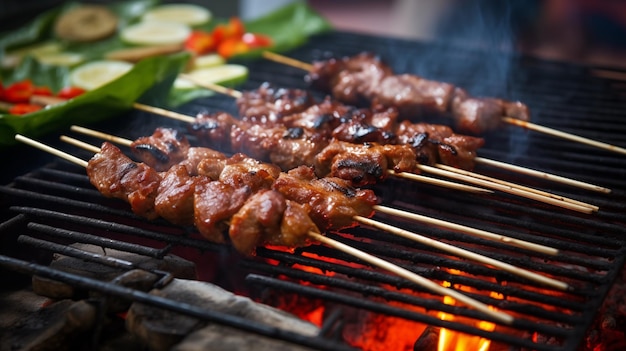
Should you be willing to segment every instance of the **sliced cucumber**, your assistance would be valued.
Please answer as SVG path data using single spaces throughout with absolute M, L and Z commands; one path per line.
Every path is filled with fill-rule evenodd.
M 123 41 L 130 44 L 139 45 L 157 45 L 178 44 L 183 43 L 190 34 L 191 30 L 189 26 L 181 23 L 152 21 L 143 21 L 125 28 L 121 31 L 120 36 Z
M 104 61 L 94 61 L 80 66 L 74 69 L 70 74 L 70 81 L 72 85 L 88 90 L 93 90 L 114 80 L 126 73 L 134 66 L 128 62 L 118 61 L 102 60 Z
M 236 64 L 226 64 L 212 67 L 193 70 L 187 74 L 197 81 L 211 83 L 227 86 L 233 86 L 244 82 L 247 80 L 249 72 L 247 67 Z M 174 83 L 174 87 L 178 89 L 192 89 L 198 86 L 185 78 L 179 77 Z
M 0 65 L 4 68 L 13 68 L 17 66 L 22 60 L 26 56 L 30 55 L 34 56 L 38 56 L 58 53 L 63 50 L 62 44 L 55 42 L 44 42 L 31 45 L 18 49 L 8 52 L 3 56 L 1 57 L 1 61 Z
M 212 14 L 207 8 L 192 4 L 164 4 L 154 8 L 145 13 L 141 18 L 145 21 L 161 21 L 182 23 L 191 26 L 201 25 L 209 22 L 212 18 Z
M 218 54 L 209 54 L 196 57 L 192 60 L 193 69 L 207 68 L 225 64 L 226 60 L 222 56 Z
M 83 55 L 77 53 L 65 52 L 59 52 L 61 53 L 45 54 L 37 55 L 36 58 L 39 62 L 46 65 L 61 66 L 73 66 L 82 63 L 85 59 Z

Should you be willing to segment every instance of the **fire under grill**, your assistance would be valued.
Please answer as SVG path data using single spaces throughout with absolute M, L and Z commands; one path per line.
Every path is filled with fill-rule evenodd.
M 597 213 L 585 214 L 498 192 L 485 195 L 471 194 L 393 178 L 373 187 L 383 204 L 558 249 L 559 256 L 543 254 L 437 227 L 376 213 L 375 219 L 568 283 L 572 289 L 560 291 L 480 263 L 473 262 L 364 225 L 327 236 L 408 269 L 439 284 L 445 284 L 516 318 L 512 325 L 493 324 L 488 329 L 478 322 L 491 320 L 483 314 L 445 300 L 412 283 L 324 245 L 313 245 L 289 252 L 273 247 L 259 248 L 255 257 L 245 259 L 228 246 L 209 243 L 192 229 L 174 226 L 162 220 L 148 221 L 131 214 L 126 203 L 102 197 L 90 184 L 83 169 L 22 146 L 17 149 L 30 157 L 8 162 L 12 166 L 6 186 L 1 187 L 0 264 L 3 276 L 10 278 L 0 302 L 8 306 L 9 296 L 22 289 L 38 291 L 44 282 L 61 282 L 51 299 L 97 301 L 97 317 L 82 345 L 100 345 L 108 338 L 112 310 L 121 320 L 131 303 L 157 307 L 257 336 L 314 349 L 336 350 L 357 348 L 374 349 L 394 347 L 409 339 L 414 350 L 434 350 L 428 338 L 432 330 L 449 330 L 492 340 L 491 350 L 576 350 L 581 348 L 610 288 L 623 269 L 626 248 L 625 197 L 626 156 L 511 126 L 486 136 L 486 146 L 479 150 L 479 156 L 525 166 L 612 189 L 610 195 L 479 165 L 476 172 L 562 195 L 601 207 Z M 351 55 L 365 50 L 377 53 L 398 72 L 409 72 L 465 87 L 475 95 L 498 96 L 524 101 L 530 106 L 535 123 L 625 147 L 626 90 L 621 82 L 596 75 L 598 68 L 476 50 L 345 33 L 334 33 L 313 38 L 309 43 L 288 55 L 306 62 L 329 55 Z M 316 323 L 317 331 L 307 335 L 211 308 L 194 308 L 194 302 L 148 293 L 153 289 L 161 289 L 181 280 L 202 280 Z M 133 139 L 151 133 L 157 125 L 185 129 L 184 124 L 135 110 L 111 122 L 88 127 Z M 251 78 L 241 89 L 254 89 L 266 81 L 282 87 L 306 88 L 302 71 L 263 60 L 248 63 Z M 191 115 L 207 111 L 236 112 L 233 99 L 218 95 L 199 99 L 176 110 Z M 25 327 L 4 328 L 4 337 L 15 350 L 35 341 L 26 337 Z M 91 154 L 55 140 L 58 134 L 45 141 L 86 160 Z M 125 277 L 138 269 L 151 277 L 145 284 L 128 283 Z M 102 268 L 88 276 L 79 269 L 86 264 Z M 80 137 L 91 144 L 100 144 L 94 139 Z M 64 266 L 60 258 L 71 259 Z M 175 265 L 178 260 L 192 264 Z

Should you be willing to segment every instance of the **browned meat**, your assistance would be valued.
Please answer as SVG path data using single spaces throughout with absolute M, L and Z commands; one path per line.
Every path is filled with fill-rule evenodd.
M 361 186 L 378 182 L 385 178 L 389 169 L 399 172 L 417 172 L 416 155 L 410 145 L 383 145 L 372 143 L 356 144 L 339 141 L 333 141 L 323 150 L 316 157 L 315 169 L 317 174 L 328 175 L 351 181 L 354 186 Z
M 282 126 L 271 127 L 259 125 L 245 125 L 241 124 L 232 128 L 232 149 L 249 155 L 254 158 L 269 161 L 279 166 L 281 169 L 286 170 L 302 165 L 312 165 L 316 154 L 320 152 L 327 144 L 327 140 L 306 130 L 299 128 L 286 128 Z
M 373 207 L 376 203 L 377 199 L 373 191 L 356 189 L 352 187 L 349 181 L 333 177 L 317 178 L 310 167 L 301 166 L 279 176 L 274 184 L 273 188 L 290 200 L 310 206 L 310 216 L 321 230 L 335 230 L 356 225 L 353 216 L 371 216 L 373 212 Z
M 191 134 L 197 137 L 198 141 L 201 145 L 214 148 L 218 150 L 228 150 L 231 144 L 231 126 L 235 125 L 238 121 L 231 115 L 224 112 L 213 114 L 206 114 L 198 115 L 195 122 L 190 124 L 188 129 Z
M 241 98 L 237 98 L 237 105 L 239 109 L 239 113 L 243 121 L 247 121 L 253 123 L 274 123 L 280 120 L 284 116 L 290 115 L 301 112 L 312 106 L 315 102 L 311 94 L 307 90 L 277 88 L 273 87 L 268 83 L 264 83 L 256 90 L 243 92 Z
M 449 126 L 421 123 L 412 123 L 408 121 L 402 121 L 398 126 L 396 131 L 399 144 L 407 144 L 413 146 L 421 163 L 428 164 L 440 163 L 469 170 L 473 169 L 477 150 L 484 145 L 484 139 L 470 136 L 455 134 Z
M 375 86 L 369 101 L 388 107 L 396 107 L 401 116 L 407 118 L 435 114 L 439 115 L 448 111 L 453 96 L 454 86 L 450 84 L 441 82 L 427 80 L 414 75 L 402 74 L 404 75 L 391 75 L 384 78 L 380 83 Z
M 370 53 L 362 53 L 352 57 L 346 57 L 339 59 L 334 58 L 326 61 L 313 62 L 313 69 L 306 75 L 305 80 L 313 86 L 325 92 L 330 93 L 338 100 L 353 105 L 362 105 L 364 101 L 370 102 L 373 90 L 380 82 L 384 78 L 392 74 L 391 68 L 382 62 L 380 58 Z
M 201 147 L 190 147 L 187 153 L 187 158 L 180 163 L 186 167 L 190 175 L 206 174 L 213 174 L 208 168 L 218 163 L 218 161 L 228 158 L 222 153 L 209 148 Z M 218 174 L 222 171 L 220 167 L 219 171 L 214 171 Z M 211 178 L 217 179 L 217 176 Z
M 417 121 L 431 115 L 452 117 L 459 131 L 476 135 L 499 128 L 502 124 L 501 118 L 507 116 L 527 121 L 531 119 L 528 106 L 520 102 L 493 98 L 473 97 L 463 90 L 448 83 L 429 80 L 410 74 L 394 74 L 391 69 L 378 58 L 368 53 L 364 53 L 351 57 L 314 62 L 312 70 L 304 78 L 314 87 L 330 94 L 336 99 L 342 102 L 359 106 L 374 106 L 395 107 L 402 118 Z
M 101 147 L 101 151 L 95 154 L 90 160 L 86 169 L 90 181 L 104 196 L 122 199 L 129 203 L 133 212 L 138 215 L 154 220 L 157 216 L 155 210 L 155 201 L 161 179 L 158 173 L 152 168 L 143 163 L 136 163 L 122 153 L 120 149 L 108 142 L 104 142 Z
M 223 161 L 224 166 L 219 176 L 218 180 L 223 183 L 236 187 L 240 187 L 245 186 L 250 188 L 253 193 L 262 189 L 269 189 L 275 180 L 279 175 L 281 170 L 278 166 L 268 163 L 264 163 L 240 153 L 238 153 Z
M 241 253 L 248 255 L 253 254 L 257 246 L 262 242 L 264 237 L 272 237 L 280 232 L 281 225 L 283 214 L 286 209 L 286 204 L 285 199 L 279 192 L 272 190 L 261 190 L 250 197 L 246 202 L 232 218 L 230 223 L 229 234 L 233 246 Z
M 252 193 L 249 187 L 245 187 L 237 188 L 219 181 L 214 181 L 206 177 L 202 177 L 197 180 L 194 195 L 194 223 L 199 232 L 210 241 L 220 243 L 225 243 L 224 234 L 227 228 L 227 222 L 244 204 L 246 200 Z
M 172 223 L 180 225 L 193 225 L 194 221 L 194 195 L 196 182 L 199 178 L 190 176 L 187 168 L 183 165 L 175 165 L 161 175 L 162 178 L 155 201 L 155 210 L 157 215 L 167 220 Z
M 150 165 L 158 171 L 164 171 L 168 169 L 173 165 L 178 163 L 185 159 L 190 145 L 186 137 L 181 133 L 174 129 L 166 128 L 157 128 L 151 136 L 143 137 L 137 139 L 131 145 L 131 150 L 144 162 Z
M 280 231 L 274 235 L 265 238 L 266 242 L 269 244 L 285 246 L 292 248 L 303 246 L 309 244 L 309 232 L 321 233 L 320 231 L 309 215 L 311 210 L 309 204 L 301 204 L 290 200 L 286 200 L 286 204 L 287 206 L 283 215 Z

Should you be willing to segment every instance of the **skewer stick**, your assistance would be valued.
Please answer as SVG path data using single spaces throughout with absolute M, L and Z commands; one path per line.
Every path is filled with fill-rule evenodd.
M 565 291 L 570 288 L 568 284 L 509 264 L 448 244 L 393 226 L 361 216 L 355 216 L 354 219 L 359 223 L 373 227 L 395 235 L 397 235 L 433 248 L 464 258 L 487 265 L 495 267 L 507 272 L 556 289 Z
M 457 180 L 462 181 L 511 194 L 545 203 L 572 210 L 588 214 L 594 212 L 592 208 L 571 203 L 545 196 L 526 191 L 518 188 L 485 180 L 470 176 L 449 171 L 434 167 L 422 165 L 418 165 L 419 170 L 426 172 Z
M 15 134 L 15 140 L 16 140 L 39 149 L 66 160 L 70 162 L 83 167 L 87 167 L 87 162 L 79 158 L 44 144 L 32 139 L 31 139 L 19 134 Z
M 513 323 L 515 319 L 510 315 L 505 313 L 492 310 L 489 306 L 456 291 L 452 289 L 447 288 L 405 269 L 389 262 L 342 243 L 311 231 L 308 234 L 312 239 L 347 253 L 378 267 L 387 270 L 442 296 L 449 296 L 475 309 L 488 315 L 495 320 L 509 325 Z M 61 151 L 20 135 L 15 135 L 16 141 L 17 140 L 73 162 L 82 166 L 87 167 L 87 162 Z M 79 142 L 74 144 L 78 146 L 89 146 L 88 150 L 100 149 L 86 143 Z M 73 138 L 71 138 L 61 138 L 69 140 Z
M 626 149 L 606 143 L 596 141 L 568 133 L 535 124 L 518 119 L 509 117 L 502 117 L 502 121 L 549 135 L 581 143 L 626 155 Z M 312 71 L 313 65 L 278 54 L 267 51 L 263 52 L 263 57 L 267 59 L 301 69 L 307 71 Z
M 543 133 L 549 135 L 562 138 L 568 140 L 577 142 L 591 146 L 626 155 L 626 149 L 610 144 L 593 140 L 569 133 L 546 127 L 529 122 L 509 117 L 503 117 L 502 120 L 507 123 Z
M 522 174 L 524 174 L 572 186 L 592 191 L 604 193 L 611 193 L 611 189 L 588 183 L 564 177 L 561 176 L 514 165 L 494 160 L 479 157 L 475 157 L 475 162 L 482 164 L 516 172 Z
M 200 80 L 188 74 L 182 73 L 179 76 L 193 83 L 198 86 L 226 95 L 230 96 L 236 99 L 241 98 L 242 94 L 241 92 L 233 89 L 209 82 Z
M 583 202 L 565 197 L 540 190 L 505 181 L 476 173 L 463 170 L 445 165 L 441 164 L 437 164 L 436 167 L 448 171 L 484 180 L 503 185 L 522 190 L 531 193 L 535 194 L 560 201 L 588 208 L 595 212 L 599 211 L 599 207 Z
M 374 208 L 377 212 L 389 214 L 394 216 L 406 218 L 408 219 L 457 231 L 470 235 L 497 242 L 501 242 L 512 246 L 550 255 L 559 255 L 559 250 L 558 249 L 518 239 L 474 228 L 437 219 L 414 213 L 380 205 L 375 205 Z
M 501 322 L 508 325 L 513 324 L 514 318 L 508 314 L 492 310 L 486 305 L 452 289 L 445 287 L 414 273 L 406 269 L 342 243 L 322 235 L 311 231 L 308 235 L 313 239 L 378 267 L 386 270 L 410 281 L 434 293 L 444 296 L 449 296 L 464 304 L 484 313 Z
M 500 235 L 444 221 L 391 208 L 383 206 L 375 205 L 374 209 L 381 212 L 430 224 L 438 225 L 446 228 L 463 232 L 467 234 L 484 238 L 489 240 L 507 243 L 511 245 L 550 255 L 556 255 L 560 252 L 556 249 Z M 72 126 L 70 130 L 92 136 L 102 138 L 109 141 L 118 143 L 126 146 L 130 146 L 132 142 L 131 140 L 92 130 L 84 127 Z M 101 151 L 97 147 L 67 136 L 61 136 L 61 140 L 65 141 L 74 145 L 91 151 L 95 153 Z
M 421 175 L 411 173 L 403 172 L 396 172 L 392 170 L 388 170 L 389 174 L 396 177 L 403 178 L 414 181 L 418 181 L 423 183 L 449 188 L 454 190 L 458 190 L 473 193 L 493 193 L 492 190 L 471 186 L 465 184 L 457 183 L 441 179 L 436 178 L 428 177 Z

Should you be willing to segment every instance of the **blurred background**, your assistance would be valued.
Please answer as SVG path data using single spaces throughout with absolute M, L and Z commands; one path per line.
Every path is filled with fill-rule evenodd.
M 544 58 L 579 62 L 616 67 L 626 67 L 626 1 L 618 0 L 527 0 L 523 1 L 487 0 L 307 0 L 310 5 L 329 20 L 338 30 L 353 31 L 378 35 L 430 41 L 442 41 L 452 44 L 475 46 L 519 51 Z M 164 1 L 198 3 L 212 10 L 217 17 L 240 16 L 245 19 L 255 18 L 295 0 L 247 0 L 231 1 L 209 0 Z M 0 30 L 5 31 L 18 27 L 39 13 L 65 2 L 61 0 L 0 0 Z M 106 3 L 106 0 L 93 1 L 82 2 Z

